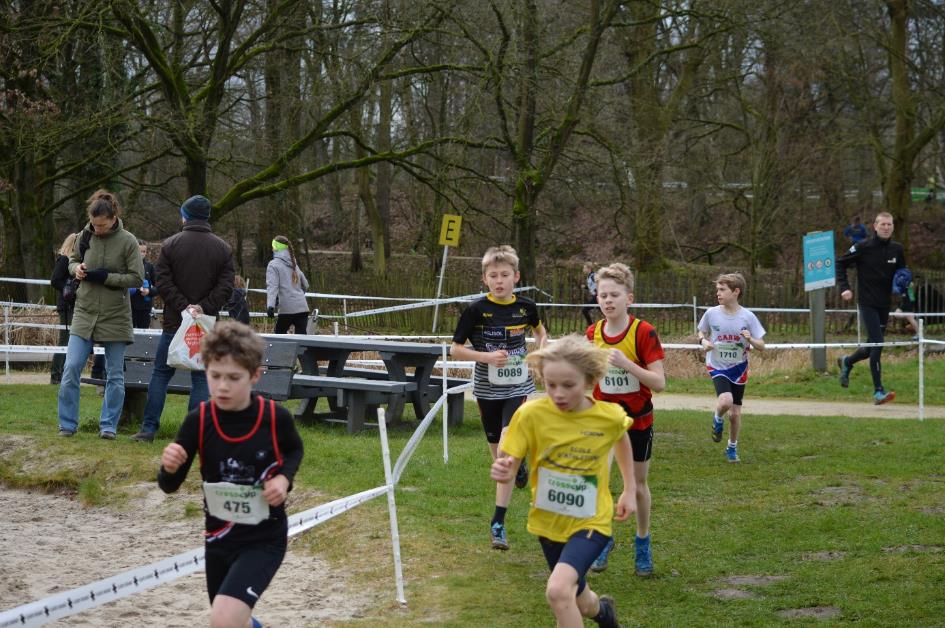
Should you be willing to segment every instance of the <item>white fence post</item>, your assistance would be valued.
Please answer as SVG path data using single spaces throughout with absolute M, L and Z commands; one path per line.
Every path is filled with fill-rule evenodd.
M 444 464 L 448 464 L 448 421 L 449 403 L 447 398 L 443 404 L 443 412 L 442 416 L 443 430 L 443 456 Z M 447 397 L 448 383 L 447 347 L 444 342 L 442 346 L 442 394 Z
M 918 417 L 920 421 L 924 420 L 924 331 L 924 321 L 923 317 L 917 316 L 918 330 L 918 368 L 919 408 L 919 413 Z
M 387 437 L 385 412 L 384 408 L 378 408 L 377 413 L 378 426 L 380 434 L 384 470 L 387 489 L 387 497 L 390 519 L 392 548 L 395 574 L 397 601 L 404 607 L 407 603 L 405 599 L 398 526 L 395 498 L 395 488 L 392 475 L 389 446 Z
M 9 339 L 9 329 L 10 305 L 4 305 L 4 343 L 8 348 L 10 344 Z M 5 375 L 8 379 L 10 377 L 9 350 L 5 352 Z

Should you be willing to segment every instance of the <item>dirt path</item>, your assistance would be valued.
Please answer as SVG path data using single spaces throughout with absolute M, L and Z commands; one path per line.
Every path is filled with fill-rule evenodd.
M 869 403 L 818 401 L 799 399 L 747 398 L 742 411 L 747 414 L 816 416 L 839 416 L 863 418 L 918 419 L 918 406 L 893 402 L 880 406 Z M 715 409 L 715 398 L 711 396 L 671 394 L 660 393 L 654 397 L 655 410 L 693 410 L 711 412 Z M 925 418 L 945 419 L 945 406 L 925 406 Z
M 133 487 L 129 505 L 120 511 L 110 508 L 88 508 L 68 497 L 16 490 L 0 490 L 0 553 L 4 563 L 0 575 L 0 609 L 9 609 L 201 546 L 202 517 L 182 518 L 184 495 L 166 496 L 152 484 Z M 324 560 L 294 550 L 291 538 L 288 552 L 274 581 L 253 612 L 268 626 L 304 626 L 357 617 L 375 603 L 370 594 L 350 583 L 345 575 L 334 572 Z M 153 625 L 187 627 L 209 624 L 209 611 L 203 571 L 56 622 L 58 626 L 112 626 Z

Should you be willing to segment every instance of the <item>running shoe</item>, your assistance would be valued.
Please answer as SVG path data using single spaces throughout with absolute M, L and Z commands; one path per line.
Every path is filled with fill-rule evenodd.
M 847 366 L 845 357 L 836 358 L 839 369 L 839 382 L 841 387 L 845 388 L 849 388 L 849 378 L 851 367 Z
M 590 568 L 591 572 L 599 573 L 605 571 L 607 568 L 609 555 L 615 546 L 615 542 L 612 536 L 597 558 L 595 559 Z
M 645 538 L 635 537 L 635 572 L 637 576 L 646 577 L 651 576 L 653 572 L 653 563 L 649 533 Z
M 726 447 L 725 452 L 728 462 L 732 463 L 736 463 L 741 462 L 737 452 L 737 447 L 731 444 Z
M 518 488 L 525 488 L 528 484 L 529 476 L 529 472 L 526 460 L 523 459 L 518 469 L 515 480 L 515 486 Z
M 601 628 L 620 628 L 616 613 L 615 602 L 611 596 L 602 594 L 599 598 L 599 613 L 595 620 Z
M 893 391 L 885 391 L 881 390 L 875 392 L 873 397 L 874 399 L 874 405 L 881 405 L 892 401 L 895 399 L 896 393 Z
M 509 550 L 509 545 L 504 524 L 496 522 L 492 524 L 490 532 L 491 538 L 491 544 L 493 549 L 505 550 Z
M 717 443 L 721 441 L 724 425 L 724 421 L 721 419 L 713 416 L 712 425 L 712 433 L 711 431 L 712 440 Z

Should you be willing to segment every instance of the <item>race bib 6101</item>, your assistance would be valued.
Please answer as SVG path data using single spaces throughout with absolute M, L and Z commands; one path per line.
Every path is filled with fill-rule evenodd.
M 607 394 L 625 394 L 638 392 L 640 389 L 640 384 L 638 379 L 630 373 L 622 368 L 609 366 L 605 375 L 600 381 L 600 391 Z

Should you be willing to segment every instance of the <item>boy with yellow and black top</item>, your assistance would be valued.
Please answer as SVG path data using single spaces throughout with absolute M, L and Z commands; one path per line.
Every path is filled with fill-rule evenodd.
M 665 389 L 664 354 L 657 332 L 651 324 L 629 315 L 628 307 L 633 303 L 634 277 L 632 272 L 625 264 L 613 263 L 598 270 L 598 300 L 605 319 L 587 328 L 586 336 L 594 344 L 609 351 L 608 371 L 594 388 L 593 398 L 620 404 L 633 420 L 629 433 L 633 453 L 636 503 L 635 574 L 646 578 L 654 573 L 650 537 L 651 496 L 648 479 L 653 439 L 653 414 L 652 393 Z M 613 539 L 590 568 L 599 573 L 607 568 L 609 552 L 615 547 Z
M 531 329 L 540 349 L 546 341 L 547 334 L 542 324 L 537 305 L 529 299 L 514 295 L 513 288 L 520 278 L 518 267 L 519 261 L 514 249 L 506 244 L 487 249 L 482 261 L 483 281 L 489 288 L 489 293 L 469 306 L 462 314 L 452 340 L 451 355 L 456 360 L 475 361 L 473 394 L 476 398 L 491 454 L 495 460 L 501 435 L 515 411 L 536 388 L 525 364 L 527 330 Z M 512 492 L 511 485 L 497 484 L 495 512 L 489 526 L 492 548 L 505 550 L 509 548 L 505 526 L 505 516 Z M 527 485 L 528 475 L 527 468 L 523 463 L 515 484 L 521 488 Z M 468 340 L 472 347 L 465 346 Z
M 546 588 L 546 596 L 560 626 L 581 626 L 583 617 L 592 618 L 601 626 L 618 626 L 613 600 L 606 596 L 599 596 L 587 587 L 586 574 L 590 566 L 612 537 L 612 519 L 626 520 L 635 508 L 632 454 L 627 430 L 631 422 L 620 405 L 588 398 L 584 392 L 606 373 L 608 354 L 577 335 L 570 335 L 529 356 L 528 361 L 543 382 L 549 396 L 527 402 L 517 410 L 500 445 L 501 453 L 492 466 L 491 475 L 497 482 L 510 483 L 522 459 L 529 455 L 533 467 L 531 476 L 532 504 L 528 519 L 528 531 L 538 536 L 551 573 Z M 611 449 L 615 452 L 624 486 L 615 508 L 609 485 Z

